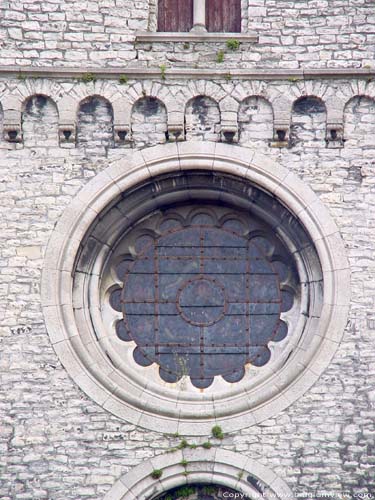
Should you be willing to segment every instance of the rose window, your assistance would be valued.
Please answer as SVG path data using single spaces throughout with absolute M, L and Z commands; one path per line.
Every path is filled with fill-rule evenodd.
M 268 363 L 272 355 L 270 347 L 286 338 L 292 318 L 287 312 L 292 310 L 298 287 L 293 264 L 286 248 L 269 226 L 256 217 L 225 207 L 209 205 L 199 206 L 188 204 L 163 212 L 157 211 L 134 226 L 122 240 L 114 268 L 121 287 L 114 287 L 109 296 L 110 307 L 120 315 L 115 324 L 116 336 L 133 348 L 133 360 L 142 368 L 155 364 L 159 367 L 158 374 L 164 382 L 174 384 L 188 376 L 194 388 L 207 389 L 219 375 L 228 383 L 240 382 L 245 375 L 246 367 L 262 367 Z

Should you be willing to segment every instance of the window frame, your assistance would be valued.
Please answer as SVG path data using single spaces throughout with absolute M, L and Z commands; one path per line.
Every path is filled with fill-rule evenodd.
M 258 37 L 255 32 L 247 31 L 242 31 L 243 27 L 241 25 L 241 32 L 208 32 L 206 28 L 206 0 L 193 0 L 193 28 L 188 32 L 171 32 L 157 31 L 158 0 L 152 0 L 150 7 L 150 14 L 149 27 L 148 31 L 137 31 L 135 41 L 138 42 L 203 42 L 221 42 L 230 39 L 236 39 L 242 42 L 257 43 Z M 241 7 L 241 17 L 243 20 L 243 10 Z

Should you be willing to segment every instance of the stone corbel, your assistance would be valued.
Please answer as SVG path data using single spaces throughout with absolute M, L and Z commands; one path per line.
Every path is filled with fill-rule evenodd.
M 20 121 L 10 121 L 10 120 L 3 123 L 3 128 L 4 140 L 11 143 L 21 143 L 22 141 L 22 130 Z
M 76 127 L 75 123 L 61 123 L 60 121 L 59 126 L 59 136 L 60 146 L 63 147 L 68 147 L 71 145 L 75 145 L 76 139 Z
M 289 121 L 288 122 L 284 121 L 276 122 L 275 120 L 274 127 L 274 136 L 273 140 L 270 145 L 272 146 L 270 147 L 288 147 L 289 143 L 289 132 L 290 128 Z
M 344 131 L 342 123 L 334 123 L 330 122 L 332 123 L 327 123 L 326 136 L 326 140 L 327 148 L 333 148 L 331 149 L 339 148 L 343 148 L 345 140 L 344 137 Z
M 114 140 L 116 145 L 118 146 L 122 146 L 131 142 L 131 135 L 130 126 L 126 124 L 118 124 L 114 125 Z
M 238 127 L 237 123 L 227 123 L 223 122 L 221 126 L 221 138 L 222 142 L 229 143 L 237 143 L 238 141 Z
M 168 140 L 171 142 L 179 142 L 184 140 L 185 139 L 184 134 L 184 125 L 181 123 L 169 123 L 168 126 Z

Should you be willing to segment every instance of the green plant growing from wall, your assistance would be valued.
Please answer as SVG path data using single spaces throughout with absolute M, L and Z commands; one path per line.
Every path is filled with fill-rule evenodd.
M 239 49 L 240 48 L 240 44 L 239 40 L 235 39 L 229 39 L 226 41 L 226 45 L 229 50 L 235 51 Z
M 154 469 L 151 474 L 151 477 L 154 479 L 159 479 L 162 475 L 163 474 L 162 470 L 158 469 Z
M 216 62 L 219 63 L 223 63 L 225 58 L 225 54 L 223 50 L 219 50 L 216 55 Z
M 164 80 L 166 79 L 166 66 L 165 64 L 161 64 L 159 67 L 161 74 L 161 79 Z
M 96 76 L 92 73 L 84 73 L 80 79 L 81 82 L 86 84 L 89 83 L 95 83 L 96 81 Z
M 128 83 L 128 77 L 125 75 L 121 75 L 119 78 L 119 82 L 122 86 L 123 85 Z
M 211 433 L 212 431 L 212 436 L 217 439 L 222 439 L 224 438 L 224 434 L 220 426 L 218 425 L 216 425 L 212 428 Z
M 212 446 L 211 442 L 209 441 L 202 443 L 202 447 L 205 449 L 210 449 Z
M 177 447 L 179 449 L 184 449 L 190 446 L 189 445 L 189 444 L 186 439 L 182 439 L 180 443 Z

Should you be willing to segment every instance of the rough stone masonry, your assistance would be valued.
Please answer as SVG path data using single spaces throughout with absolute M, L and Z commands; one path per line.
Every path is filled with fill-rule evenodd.
M 260 151 L 298 175 L 317 193 L 340 228 L 351 266 L 352 302 L 345 335 L 331 364 L 318 381 L 298 402 L 265 422 L 225 436 L 221 446 L 259 460 L 283 478 L 300 499 L 328 490 L 338 498 L 374 498 L 375 492 L 375 303 L 375 62 L 375 16 L 373 0 L 242 0 L 243 31 L 256 33 L 257 42 L 242 41 L 237 51 L 229 49 L 225 41 L 137 41 L 135 32 L 155 27 L 155 2 L 143 0 L 59 1 L 2 1 L 0 7 L 0 207 L 0 499 L 5 500 L 102 499 L 119 477 L 135 466 L 179 443 L 179 438 L 149 431 L 117 419 L 89 399 L 69 377 L 51 346 L 41 309 L 40 279 L 46 245 L 54 227 L 65 208 L 81 188 L 112 161 L 132 151 L 173 140 L 204 141 L 234 141 L 243 147 Z M 129 102 L 128 112 L 116 109 L 117 102 Z

